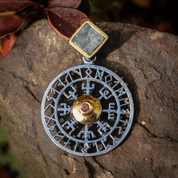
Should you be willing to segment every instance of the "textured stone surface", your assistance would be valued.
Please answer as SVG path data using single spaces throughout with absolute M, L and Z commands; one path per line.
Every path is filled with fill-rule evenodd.
M 4 61 L 0 63 L 0 109 L 1 125 L 7 135 L 12 150 L 16 156 L 21 168 L 25 173 L 27 178 L 36 177 L 50 178 L 55 177 L 86 178 L 111 178 L 116 177 L 133 178 L 131 177 L 167 178 L 177 177 L 178 173 L 178 64 L 178 37 L 172 35 L 130 25 L 117 23 L 98 23 L 97 25 L 105 32 L 109 35 L 109 40 L 98 53 L 97 64 L 106 67 L 115 72 L 127 83 L 129 88 L 133 95 L 135 110 L 134 123 L 129 135 L 121 145 L 112 151 L 104 155 L 84 158 L 68 154 L 56 146 L 48 137 L 42 125 L 40 113 L 40 106 L 43 94 L 49 83 L 55 77 L 64 70 L 74 66 L 82 64 L 82 56 L 76 50 L 69 46 L 68 41 L 60 36 L 54 31 L 46 20 L 42 20 L 35 23 L 20 36 L 13 48 Z

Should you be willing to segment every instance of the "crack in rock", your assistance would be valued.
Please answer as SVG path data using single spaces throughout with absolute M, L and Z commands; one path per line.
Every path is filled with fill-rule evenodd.
M 84 158 L 85 162 L 84 163 L 88 170 L 89 178 L 94 178 L 95 169 L 94 169 L 93 165 Z
M 1 68 L 0 69 L 1 71 L 6 72 L 12 75 L 15 79 L 19 79 L 23 81 L 28 83 L 29 84 L 33 85 L 34 87 L 34 83 L 27 80 L 23 77 L 16 73 L 12 71 L 5 70 Z
M 63 169 L 66 175 L 70 175 L 70 173 L 67 169 Z
M 36 101 L 41 103 L 41 101 L 37 99 L 37 98 L 34 94 L 27 85 L 26 87 L 25 85 L 25 88 L 33 97 Z
M 165 137 L 161 137 L 157 136 L 150 131 L 150 130 L 140 123 L 139 122 L 135 122 L 138 124 L 148 132 L 151 136 L 155 138 L 164 139 L 174 144 L 177 143 L 178 143 L 178 140 L 174 139 L 169 136 Z
M 96 160 L 96 157 L 93 157 L 94 162 L 100 166 L 104 171 L 105 173 L 105 171 L 110 173 L 113 177 L 114 178 L 114 176 L 111 170 L 107 169 L 100 163 Z M 110 178 L 112 178 L 111 176 Z

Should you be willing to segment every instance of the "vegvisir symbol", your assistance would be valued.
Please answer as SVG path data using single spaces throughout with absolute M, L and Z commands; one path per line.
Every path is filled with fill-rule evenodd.
M 133 101 L 130 93 L 127 87 L 119 77 L 108 69 L 94 65 L 84 65 L 82 66 L 77 66 L 67 70 L 54 79 L 47 89 L 43 98 L 42 107 L 42 119 L 46 132 L 56 145 L 70 153 L 81 156 L 96 156 L 108 152 L 117 146 L 124 138 L 127 134 L 131 126 L 133 118 Z M 81 118 L 87 119 L 87 122 L 80 120 L 74 113 L 74 107 Z M 98 114 L 98 118 L 94 118 L 94 112 L 97 112 L 101 109 L 102 115 Z M 96 103 L 100 104 L 101 108 Z M 77 105 L 78 101 L 80 104 Z

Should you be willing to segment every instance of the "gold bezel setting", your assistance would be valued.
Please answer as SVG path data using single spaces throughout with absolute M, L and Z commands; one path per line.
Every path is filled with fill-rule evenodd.
M 72 112 L 75 119 L 76 120 L 81 123 L 84 124 L 90 124 L 98 120 L 99 117 L 102 111 L 102 108 L 100 103 L 97 99 L 92 96 L 88 95 L 84 95 L 79 97 L 78 97 L 76 101 L 74 103 L 72 108 Z M 84 112 L 81 110 L 84 103 L 85 103 L 89 106 L 89 110 L 88 112 Z
M 96 53 L 103 45 L 107 40 L 108 38 L 108 34 L 107 36 L 104 32 L 91 22 L 89 21 L 87 21 L 83 23 L 80 27 L 72 36 L 69 41 L 69 44 L 72 46 L 84 56 L 87 58 L 90 58 L 94 56 L 95 53 L 96 55 Z M 105 39 L 100 43 L 102 44 L 98 45 L 96 49 L 90 54 L 89 54 L 86 52 L 74 42 L 73 41 L 73 40 L 76 36 L 86 24 L 87 24 L 102 36 Z

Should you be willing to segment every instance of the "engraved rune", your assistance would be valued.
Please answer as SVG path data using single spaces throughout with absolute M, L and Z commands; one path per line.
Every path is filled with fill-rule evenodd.
M 66 142 L 64 142 L 64 144 L 65 148 L 68 144 L 71 144 L 70 139 Z
M 128 120 L 124 120 L 126 121 L 120 119 L 119 122 L 125 123 L 124 124 L 125 127 L 128 123 Z
M 101 140 L 102 144 L 103 145 L 106 150 L 107 148 L 104 142 L 106 142 L 108 140 L 105 138 Z
M 45 113 L 49 108 L 52 109 L 50 108 L 55 109 L 55 107 L 51 104 L 50 104 L 45 108 Z
M 68 73 L 65 78 L 65 80 L 67 83 L 67 84 L 73 81 L 72 77 L 70 73 Z
M 82 76 L 81 69 L 76 70 L 78 69 L 74 70 L 73 72 L 77 74 L 82 78 Z
M 49 119 L 46 123 L 47 127 L 48 125 L 51 121 L 51 120 L 56 121 L 54 117 L 54 112 L 51 117 L 46 115 L 45 114 L 45 118 Z
M 64 91 L 63 94 L 67 97 L 65 98 L 71 99 L 75 99 L 76 101 L 77 97 L 76 95 L 75 95 L 77 91 L 73 86 L 72 84 L 71 87 L 73 90 L 74 91 L 69 91 L 69 95 L 67 95 Z
M 92 78 L 91 73 L 92 75 L 92 71 L 89 67 L 86 71 L 87 76 L 85 77 L 88 78 Z
M 127 108 L 126 110 L 122 109 L 120 113 L 121 114 L 130 114 L 130 112 Z
M 88 143 L 84 143 L 84 147 L 81 151 L 84 153 L 87 153 L 88 151 L 89 148 L 90 150 L 90 145 L 89 147 Z
M 97 121 L 98 126 L 96 127 L 99 127 L 98 132 L 102 135 L 106 132 L 107 132 L 108 129 L 111 129 L 111 127 L 106 121 L 103 125 L 103 122 Z
M 65 84 L 59 79 L 58 78 L 59 84 L 58 82 L 58 86 L 63 86 L 64 88 Z
M 61 139 L 58 141 L 59 143 L 64 139 L 65 135 L 60 131 L 55 135 L 54 136 L 55 140 L 56 138 L 56 137 Z
M 82 87 L 83 90 L 86 90 L 84 91 L 86 95 L 90 95 L 92 91 L 90 91 L 95 89 L 95 84 L 93 83 L 90 87 L 90 83 L 87 79 L 87 84 L 86 88 L 83 82 Z
M 122 87 L 114 91 L 117 93 L 119 93 L 118 96 L 119 97 L 125 94 L 126 92 L 125 90 L 124 92 L 124 87 Z
M 56 99 L 52 97 L 48 96 L 47 97 L 48 102 L 49 101 L 54 100 L 52 101 L 56 102 Z
M 113 145 L 116 145 L 117 143 L 120 139 L 121 138 L 114 138 L 111 134 L 110 136 L 113 140 Z
M 102 69 L 101 72 L 98 68 L 95 76 L 96 80 L 98 77 L 101 81 L 102 80 L 104 72 Z
M 120 131 L 123 129 L 121 128 L 123 127 L 119 126 L 115 128 L 118 129 L 119 129 L 119 134 L 122 134 L 126 132 L 124 131 Z
M 98 153 L 100 150 L 102 150 L 102 148 L 98 148 L 98 146 L 97 142 L 94 142 L 93 144 L 96 148 Z
M 60 92 L 53 88 L 50 89 L 53 94 L 59 93 L 57 94 L 61 93 Z
M 126 98 L 118 100 L 123 103 L 119 106 L 124 106 L 129 104 L 129 98 Z
M 115 85 L 112 87 L 113 89 L 121 82 L 117 81 L 114 81 Z
M 99 92 L 102 95 L 98 98 L 98 100 L 101 100 L 104 97 L 105 99 L 109 99 L 112 96 L 112 93 L 110 94 L 109 90 L 105 89 L 105 87 L 104 87 Z M 109 95 L 110 94 L 110 95 Z
M 57 124 L 52 125 L 54 126 L 49 127 L 50 132 L 51 131 L 55 131 L 54 130 L 57 125 Z
M 114 120 L 114 113 L 117 113 L 117 110 L 114 109 L 115 103 L 109 103 L 109 109 L 108 110 L 106 109 L 103 110 L 103 112 L 108 112 L 108 119 L 110 120 Z
M 58 111 L 61 111 L 64 112 L 59 114 L 62 116 L 69 114 L 71 111 L 71 107 L 69 106 L 65 103 L 61 103 L 60 105 L 64 107 L 62 108 L 58 108 Z
M 73 129 L 69 132 L 70 136 L 71 134 L 75 129 L 75 126 L 74 128 L 75 124 L 77 124 L 76 120 L 72 120 L 70 123 L 70 121 L 66 121 L 62 126 L 63 128 L 66 124 L 67 126 L 68 124 L 67 129 L 71 129 L 69 128 Z
M 108 83 L 112 81 L 112 76 L 110 74 L 105 77 L 105 82 Z

